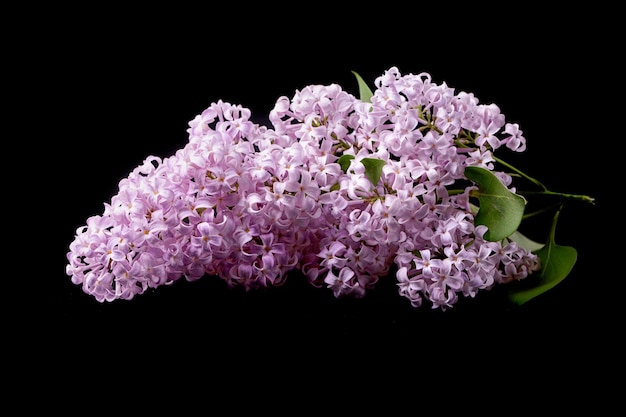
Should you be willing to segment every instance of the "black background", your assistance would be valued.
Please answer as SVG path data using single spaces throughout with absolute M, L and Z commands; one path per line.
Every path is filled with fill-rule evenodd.
M 570 382 L 579 387 L 594 387 L 604 374 L 623 371 L 623 359 L 617 361 L 623 325 L 618 313 L 623 294 L 614 289 L 623 274 L 606 240 L 607 220 L 598 212 L 607 204 L 600 195 L 608 185 L 597 180 L 610 169 L 600 144 L 608 133 L 598 126 L 611 122 L 604 97 L 611 84 L 610 54 L 588 45 L 613 42 L 612 29 L 589 35 L 588 27 L 601 19 L 576 9 L 566 19 L 559 13 L 504 14 L 488 18 L 481 13 L 451 15 L 433 6 L 418 13 L 371 9 L 363 16 L 312 9 L 290 15 L 251 9 L 233 10 L 187 10 L 179 15 L 164 9 L 143 13 L 125 11 L 67 14 L 52 20 L 29 47 L 15 49 L 30 71 L 14 81 L 28 110 L 13 146 L 28 151 L 34 140 L 41 165 L 35 168 L 24 162 L 29 185 L 18 210 L 29 208 L 16 224 L 31 231 L 19 254 L 21 268 L 10 268 L 7 278 L 25 286 L 9 295 L 11 311 L 7 316 L 18 351 L 30 353 L 29 367 L 20 375 L 27 380 L 55 381 L 64 375 L 76 391 L 94 375 L 145 384 L 136 394 L 191 389 L 194 380 L 228 387 L 223 391 L 277 396 L 295 384 L 316 397 L 351 391 L 363 400 L 402 379 L 427 383 L 432 378 L 455 386 L 486 377 L 488 382 L 472 390 L 509 392 L 521 402 L 548 395 L 549 386 Z M 310 84 L 336 83 L 357 96 L 358 88 L 352 69 L 370 83 L 392 65 L 404 73 L 430 72 L 433 81 L 476 94 L 481 103 L 496 103 L 510 122 L 519 123 L 527 139 L 527 151 L 512 160 L 552 190 L 596 196 L 596 205 L 568 204 L 562 212 L 555 240 L 578 250 L 578 261 L 569 277 L 552 290 L 522 306 L 511 305 L 499 289 L 477 295 L 444 312 L 426 306 L 416 309 L 397 293 L 393 277 L 384 280 L 363 299 L 335 299 L 330 290 L 310 287 L 297 273 L 282 287 L 250 292 L 229 288 L 217 278 L 208 276 L 196 282 L 180 282 L 127 300 L 101 304 L 82 292 L 65 273 L 66 255 L 75 230 L 117 193 L 117 183 L 149 155 L 167 157 L 186 144 L 188 122 L 217 99 L 248 107 L 257 121 L 263 124 L 276 99 Z M 529 227 L 529 235 L 543 239 L 548 229 Z M 175 377 L 159 377 L 169 370 Z

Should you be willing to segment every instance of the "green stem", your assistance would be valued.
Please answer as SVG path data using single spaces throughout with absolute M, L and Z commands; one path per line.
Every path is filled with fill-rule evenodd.
M 534 178 L 531 177 L 517 168 L 512 165 L 493 155 L 494 160 L 500 164 L 505 166 L 519 175 L 525 178 L 531 182 L 535 184 L 547 192 L 548 190 L 546 186 L 544 185 L 539 181 Z
M 559 207 L 563 205 L 559 203 L 551 205 L 535 211 L 534 212 L 526 213 L 523 215 L 522 219 L 527 219 L 541 214 L 552 210 L 556 207 Z
M 595 202 L 594 198 L 586 195 L 571 194 L 565 193 L 555 192 L 548 190 L 541 191 L 518 191 L 518 193 L 525 196 L 528 195 L 544 195 L 560 197 L 562 198 L 576 200 L 588 203 L 594 204 Z
M 576 200 L 588 203 L 594 204 L 594 198 L 584 195 L 571 194 L 567 193 L 554 192 L 550 190 L 543 184 L 539 181 L 532 177 L 531 177 L 519 169 L 497 157 L 494 155 L 493 157 L 495 161 L 511 170 L 519 175 L 524 178 L 533 183 L 542 189 L 542 191 L 526 191 L 524 192 L 518 191 L 519 194 L 526 195 L 547 195 L 560 197 L 562 198 Z

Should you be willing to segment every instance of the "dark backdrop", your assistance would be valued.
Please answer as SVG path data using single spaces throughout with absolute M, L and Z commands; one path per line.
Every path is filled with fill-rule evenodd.
M 570 276 L 553 290 L 520 307 L 509 304 L 497 289 L 463 301 L 447 312 L 413 307 L 397 293 L 393 277 L 383 281 L 363 299 L 335 299 L 330 290 L 313 288 L 296 275 L 282 287 L 250 292 L 229 288 L 217 278 L 208 276 L 196 282 L 180 281 L 128 300 L 100 305 L 65 275 L 66 253 L 77 229 L 117 192 L 117 183 L 148 155 L 169 156 L 187 143 L 186 123 L 217 99 L 248 107 L 261 124 L 279 96 L 290 96 L 305 85 L 337 83 L 353 94 L 359 93 L 352 69 L 370 83 L 392 65 L 404 73 L 429 72 L 435 82 L 473 93 L 484 103 L 496 103 L 510 122 L 520 123 L 529 147 L 515 163 L 554 190 L 600 197 L 601 187 L 593 175 L 606 169 L 591 146 L 599 139 L 592 134 L 599 87 L 607 82 L 604 54 L 594 49 L 580 50 L 588 35 L 579 28 L 595 18 L 580 11 L 571 21 L 547 15 L 502 16 L 496 23 L 462 15 L 444 18 L 430 9 L 427 16 L 401 19 L 375 13 L 359 20 L 344 16 L 322 17 L 314 9 L 290 18 L 237 20 L 230 14 L 191 11 L 182 16 L 113 13 L 102 19 L 68 19 L 39 37 L 34 51 L 50 51 L 52 58 L 29 59 L 38 90 L 35 107 L 45 120 L 45 127 L 32 117 L 27 137 L 40 137 L 39 151 L 49 165 L 35 172 L 46 200 L 36 203 L 45 213 L 45 265 L 27 257 L 22 270 L 12 270 L 12 275 L 33 285 L 28 300 L 17 303 L 18 330 L 25 349 L 33 349 L 48 374 L 136 376 L 156 369 L 189 370 L 207 379 L 216 366 L 234 366 L 228 384 L 239 386 L 252 376 L 244 370 L 262 366 L 262 375 L 272 374 L 273 364 L 287 365 L 295 375 L 327 376 L 376 369 L 423 380 L 440 374 L 454 381 L 460 374 L 472 379 L 490 364 L 491 378 L 517 381 L 520 375 L 556 377 L 601 372 L 623 366 L 599 352 L 617 349 L 612 336 L 622 327 L 614 312 L 622 301 L 607 282 L 615 277 L 605 272 L 606 248 L 598 238 L 604 224 L 597 211 L 605 202 L 600 198 L 595 206 L 571 203 L 563 210 L 557 231 L 557 243 L 576 247 L 580 257 Z

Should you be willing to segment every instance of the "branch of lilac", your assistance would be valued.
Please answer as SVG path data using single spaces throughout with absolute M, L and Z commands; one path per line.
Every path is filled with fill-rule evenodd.
M 269 115 L 270 127 L 250 122 L 251 110 L 222 101 L 214 102 L 189 122 L 187 145 L 169 157 L 150 156 L 119 183 L 119 192 L 105 205 L 102 214 L 91 216 L 77 231 L 67 254 L 66 274 L 99 302 L 130 300 L 141 293 L 182 280 L 194 281 L 206 276 L 218 276 L 231 286 L 250 290 L 283 284 L 294 270 L 299 270 L 312 286 L 330 289 L 336 297 L 363 297 L 382 279 L 395 279 L 398 293 L 416 308 L 428 303 L 432 309 L 450 309 L 463 297 L 475 297 L 477 293 L 537 276 L 530 286 L 510 291 L 510 300 L 520 305 L 552 288 L 568 275 L 577 258 L 576 249 L 556 245 L 554 238 L 561 203 L 547 207 L 556 213 L 546 243 L 533 242 L 517 231 L 522 221 L 534 213 L 525 213 L 527 197 L 537 193 L 562 199 L 594 203 L 589 196 L 551 192 L 536 180 L 494 156 L 499 147 L 523 153 L 527 142 L 517 124 L 508 123 L 496 104 L 481 104 L 475 96 L 432 81 L 429 73 L 403 74 L 394 66 L 375 79 L 372 91 L 356 71 L 359 98 L 335 85 L 307 85 L 290 97 L 280 96 Z M 541 188 L 539 192 L 517 193 L 512 181 L 520 176 Z M 497 163 L 511 172 L 495 169 Z

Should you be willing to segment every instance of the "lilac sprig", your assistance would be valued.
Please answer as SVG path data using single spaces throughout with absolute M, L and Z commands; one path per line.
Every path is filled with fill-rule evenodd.
M 417 308 L 426 300 L 434 308 L 449 309 L 462 297 L 474 297 L 479 291 L 523 279 L 541 268 L 539 256 L 508 238 L 495 241 L 485 239 L 486 226 L 474 223 L 476 210 L 469 200 L 478 187 L 465 176 L 466 167 L 481 167 L 493 173 L 513 193 L 512 176 L 495 168 L 493 151 L 503 146 L 519 153 L 525 149 L 525 139 L 518 125 L 507 123 L 498 106 L 480 104 L 474 95 L 433 83 L 428 73 L 402 75 L 394 66 L 375 79 L 375 88 L 368 102 L 355 97 L 336 85 L 310 85 L 296 91 L 292 98 L 280 96 L 269 116 L 272 128 L 252 123 L 250 109 L 221 101 L 215 102 L 189 122 L 189 143 L 169 158 L 149 157 L 119 183 L 119 191 L 104 207 L 104 213 L 87 218 L 86 225 L 79 227 L 70 246 L 66 271 L 72 281 L 100 302 L 129 299 L 150 289 L 171 284 L 182 278 L 192 282 L 206 275 L 218 276 L 231 286 L 249 289 L 281 285 L 292 270 L 299 269 L 313 286 L 329 288 L 335 296 L 363 297 L 381 279 L 387 279 L 394 270 L 399 293 Z

